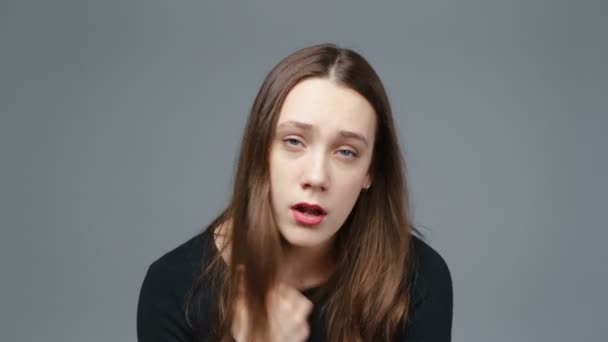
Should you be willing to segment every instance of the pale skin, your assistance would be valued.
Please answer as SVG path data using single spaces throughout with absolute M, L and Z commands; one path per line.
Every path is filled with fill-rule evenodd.
M 337 232 L 348 216 L 362 189 L 367 189 L 373 182 L 369 173 L 375 136 L 376 117 L 373 108 L 361 95 L 328 79 L 313 78 L 300 82 L 291 90 L 282 106 L 270 152 L 271 195 L 274 215 L 280 232 L 288 244 L 279 266 L 278 283 L 270 292 L 268 301 L 270 330 L 272 342 L 295 341 L 305 341 L 310 334 L 307 319 L 312 309 L 312 304 L 299 290 L 317 286 L 324 283 L 334 271 L 334 262 L 329 253 Z M 313 229 L 302 227 L 295 222 L 290 207 L 299 202 L 313 203 L 321 206 L 328 212 L 323 222 Z M 237 341 L 246 341 L 247 328 L 244 324 L 247 314 L 240 298 L 232 332 Z M 221 233 L 215 236 L 216 244 L 221 251 L 225 243 Z M 219 231 L 230 235 L 230 221 L 226 221 Z M 223 251 L 222 257 L 228 262 L 230 258 L 229 245 Z

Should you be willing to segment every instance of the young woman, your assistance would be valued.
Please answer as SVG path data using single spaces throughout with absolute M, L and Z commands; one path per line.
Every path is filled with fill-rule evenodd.
M 204 231 L 154 262 L 149 269 L 142 286 L 138 306 L 137 328 L 139 341 L 450 341 L 452 318 L 452 287 L 450 274 L 444 259 L 415 235 L 408 211 L 409 204 L 403 164 L 388 98 L 379 77 L 365 59 L 354 51 L 325 44 L 302 49 L 282 60 L 265 79 L 254 102 L 244 133 L 231 199 L 228 206 Z

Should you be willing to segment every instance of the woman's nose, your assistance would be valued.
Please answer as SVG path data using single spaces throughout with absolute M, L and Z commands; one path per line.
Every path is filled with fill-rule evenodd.
M 306 168 L 304 174 L 302 185 L 305 188 L 312 188 L 318 190 L 325 191 L 328 189 L 330 180 L 328 166 L 329 168 L 328 162 L 325 157 L 322 153 L 316 153 L 309 158 L 305 163 Z

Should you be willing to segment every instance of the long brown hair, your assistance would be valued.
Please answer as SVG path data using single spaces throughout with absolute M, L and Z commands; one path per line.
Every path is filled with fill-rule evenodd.
M 375 145 L 370 169 L 373 181 L 369 189 L 361 193 L 350 214 L 337 234 L 334 251 L 337 262 L 335 271 L 323 287 L 327 296 L 322 311 L 329 341 L 389 341 L 406 322 L 410 300 L 409 282 L 411 270 L 410 242 L 413 229 L 410 223 L 408 194 L 405 178 L 405 166 L 399 146 L 388 97 L 380 79 L 368 62 L 356 52 L 329 44 L 321 44 L 301 49 L 290 55 L 275 66 L 264 81 L 252 106 L 242 142 L 233 185 L 232 197 L 227 207 L 210 226 L 214 233 L 225 237 L 231 253 L 229 264 L 226 268 L 220 252 L 205 269 L 193 287 L 188 300 L 187 318 L 191 318 L 190 313 L 204 277 L 212 276 L 218 300 L 215 314 L 216 340 L 229 341 L 238 286 L 239 269 L 243 267 L 248 309 L 252 320 L 249 326 L 255 327 L 255 338 L 267 339 L 266 295 L 276 279 L 278 266 L 282 253 L 282 241 L 272 214 L 269 178 L 269 151 L 282 105 L 288 93 L 298 83 L 307 78 L 325 78 L 356 91 L 372 105 L 377 117 Z M 217 230 L 227 220 L 231 221 L 229 234 Z M 195 328 L 196 322 L 189 321 Z

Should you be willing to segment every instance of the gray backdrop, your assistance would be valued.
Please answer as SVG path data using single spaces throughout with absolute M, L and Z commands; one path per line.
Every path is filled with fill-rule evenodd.
M 0 5 L 0 271 L 0 341 L 134 341 L 137 295 L 148 264 L 201 230 L 226 202 L 235 158 L 248 109 L 264 76 L 282 57 L 306 45 L 328 41 L 359 50 L 375 66 L 390 93 L 408 166 L 415 220 L 451 267 L 455 294 L 453 341 L 598 341 L 607 339 L 608 276 L 606 223 L 599 217 L 608 210 L 607 111 L 608 80 L 607 7 L 603 1 L 405 1 L 391 2 L 351 1 L 244 2 L 166 1 L 1 1 Z

